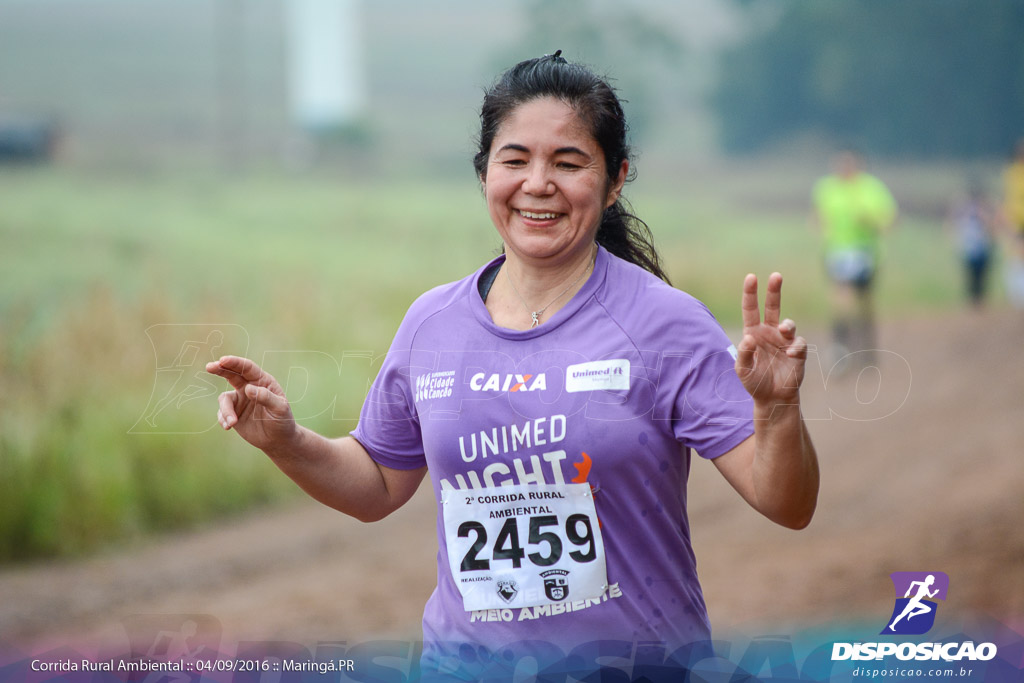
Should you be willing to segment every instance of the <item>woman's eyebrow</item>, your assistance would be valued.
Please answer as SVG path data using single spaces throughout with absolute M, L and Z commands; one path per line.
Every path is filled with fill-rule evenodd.
M 590 159 L 590 155 L 586 152 L 574 146 L 566 146 L 555 149 L 554 154 L 577 154 Z M 508 150 L 529 153 L 530 149 L 520 143 L 507 143 L 497 151 L 500 152 Z

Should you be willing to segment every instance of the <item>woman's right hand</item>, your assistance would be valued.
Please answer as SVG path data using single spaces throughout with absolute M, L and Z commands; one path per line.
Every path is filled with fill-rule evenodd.
M 298 430 L 288 402 L 278 382 L 251 360 L 235 356 L 223 356 L 219 360 L 208 363 L 206 367 L 207 372 L 225 378 L 234 388 L 219 395 L 218 421 L 225 430 L 234 429 L 249 443 L 265 451 L 282 448 L 294 439 Z

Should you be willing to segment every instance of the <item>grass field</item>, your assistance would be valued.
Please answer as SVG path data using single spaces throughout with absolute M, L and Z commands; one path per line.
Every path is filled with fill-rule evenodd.
M 293 385 L 296 415 L 311 428 L 339 435 L 350 429 L 372 370 L 365 353 L 383 354 L 406 307 L 421 291 L 472 272 L 499 248 L 479 192 L 471 180 L 379 181 L 326 175 L 107 175 L 64 168 L 5 169 L 0 179 L 0 561 L 78 554 L 157 530 L 183 528 L 293 495 L 297 489 L 258 452 L 214 428 L 215 401 L 212 389 L 160 412 L 155 427 L 142 419 L 168 388 L 164 371 L 190 333 L 219 327 L 230 332 L 220 353 L 244 352 Z M 803 177 L 772 174 L 742 176 L 717 168 L 715 176 L 680 180 L 681 190 L 639 183 L 631 196 L 635 210 L 653 227 L 674 284 L 704 300 L 728 329 L 739 323 L 738 288 L 746 271 L 785 273 L 784 312 L 809 330 L 825 328 L 828 299 L 802 197 L 806 190 Z M 932 216 L 907 213 L 889 241 L 879 303 L 882 315 L 890 317 L 960 306 L 960 275 L 951 243 Z M 946 191 L 928 182 L 910 204 L 927 205 Z M 735 199 L 742 193 L 789 198 L 775 206 Z

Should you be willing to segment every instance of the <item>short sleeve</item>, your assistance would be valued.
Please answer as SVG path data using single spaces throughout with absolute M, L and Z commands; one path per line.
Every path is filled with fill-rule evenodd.
M 681 444 L 696 451 L 702 458 L 714 458 L 729 451 L 753 434 L 753 401 L 735 373 L 735 347 L 709 311 L 699 302 L 693 301 L 698 312 L 684 325 L 689 343 L 686 352 L 673 360 L 666 369 L 668 384 L 671 391 L 668 397 L 672 402 L 672 430 L 675 437 Z
M 870 176 L 869 190 L 867 199 L 872 216 L 879 227 L 883 229 L 889 226 L 895 219 L 898 209 L 895 199 L 885 184 L 875 176 Z
M 426 465 L 419 420 L 415 408 L 412 386 L 411 348 L 417 325 L 411 312 L 402 323 L 363 404 L 358 424 L 351 434 L 367 451 L 376 462 L 390 468 L 404 470 L 416 469 Z

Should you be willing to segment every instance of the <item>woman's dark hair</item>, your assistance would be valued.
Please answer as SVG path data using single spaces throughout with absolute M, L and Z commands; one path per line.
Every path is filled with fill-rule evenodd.
M 590 132 L 604 154 L 608 179 L 611 183 L 617 179 L 623 161 L 631 159 L 627 139 L 627 126 L 621 103 L 610 85 L 584 66 L 568 62 L 558 53 L 524 61 L 507 70 L 485 94 L 480 114 L 481 127 L 478 150 L 472 161 L 479 178 L 485 180 L 490 147 L 500 126 L 518 106 L 538 98 L 553 97 L 564 102 L 573 109 Z M 645 269 L 665 281 L 670 281 L 662 268 L 649 227 L 640 219 L 631 213 L 627 202 L 621 198 L 605 210 L 595 240 L 613 254 Z

